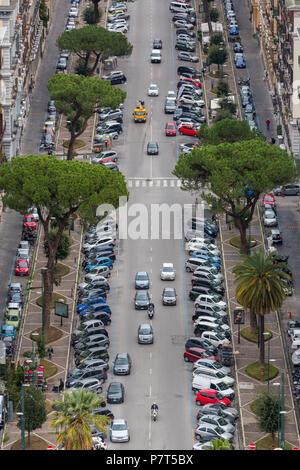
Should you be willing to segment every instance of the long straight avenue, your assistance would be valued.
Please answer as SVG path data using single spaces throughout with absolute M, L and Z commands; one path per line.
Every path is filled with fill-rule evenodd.
M 189 380 L 188 366 L 183 360 L 184 346 L 189 327 L 187 318 L 186 283 L 184 267 L 184 240 L 152 240 L 120 240 L 117 276 L 111 284 L 114 293 L 111 297 L 114 320 L 111 330 L 111 359 L 119 352 L 130 352 L 133 364 L 132 374 L 122 379 L 126 396 L 124 404 L 112 406 L 115 416 L 127 419 L 130 429 L 131 440 L 127 445 L 110 444 L 110 448 L 147 449 L 191 449 L 193 444 L 192 421 L 192 398 Z M 133 178 L 130 193 L 129 206 L 140 203 L 146 205 L 149 214 L 151 204 L 177 204 L 192 203 L 191 196 L 182 192 L 176 185 L 158 186 L 156 178 L 171 178 L 177 155 L 176 138 L 164 136 L 165 123 L 170 120 L 164 113 L 164 101 L 168 90 L 176 90 L 177 79 L 174 52 L 174 32 L 171 28 L 171 15 L 167 3 L 156 0 L 139 0 L 130 10 L 132 25 L 127 37 L 134 46 L 132 56 L 127 60 L 120 60 L 118 67 L 123 70 L 127 77 L 124 132 L 120 141 L 120 169 L 129 181 Z M 154 332 L 154 345 L 138 345 L 137 340 L 138 324 L 149 322 L 145 311 L 135 311 L 134 306 L 134 278 L 136 271 L 148 271 L 151 281 L 150 294 L 157 309 L 152 323 Z M 162 291 L 165 286 L 175 286 L 177 293 L 177 306 L 170 307 L 162 306 L 161 299 Z M 148 115 L 147 124 L 134 123 L 132 113 L 138 99 L 144 100 Z M 160 271 L 163 262 L 173 262 L 176 270 L 176 279 L 173 283 L 160 281 Z M 162 64 L 151 64 L 150 59 L 152 44 L 154 38 L 162 39 Z M 146 155 L 146 145 L 150 139 L 159 143 L 159 156 Z M 155 400 L 159 407 L 159 420 L 151 423 L 150 406 Z M 146 95 L 150 83 L 157 83 L 160 96 L 151 98 Z M 137 188 L 134 178 L 141 179 L 140 184 Z M 153 187 L 149 186 L 147 179 L 153 179 Z M 149 235 L 151 222 L 149 219 Z

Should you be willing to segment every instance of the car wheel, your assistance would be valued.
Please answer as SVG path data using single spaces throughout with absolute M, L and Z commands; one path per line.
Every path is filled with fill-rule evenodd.
M 104 360 L 104 362 L 108 363 L 109 362 L 109 358 L 107 356 Z
M 197 434 L 195 434 L 195 439 L 199 441 L 201 440 L 201 436 Z
M 186 272 L 192 272 L 190 267 L 186 267 Z
M 101 379 L 99 379 L 101 384 L 103 384 L 105 381 L 103 378 Z
M 195 307 L 196 309 L 199 308 L 199 304 L 195 304 Z
M 185 355 L 184 360 L 185 362 L 189 362 L 189 358 L 186 356 Z
M 117 140 L 119 135 L 117 135 L 119 134 L 115 135 L 113 139 L 116 140 Z
M 110 325 L 111 324 L 111 320 L 107 320 L 106 325 Z
M 109 265 L 109 270 L 112 270 L 113 268 L 112 264 L 110 267 Z
M 196 404 L 197 406 L 201 406 L 201 404 L 200 400 L 196 400 Z

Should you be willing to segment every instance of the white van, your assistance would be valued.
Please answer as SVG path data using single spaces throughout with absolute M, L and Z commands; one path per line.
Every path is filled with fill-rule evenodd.
M 192 389 L 196 395 L 200 389 L 210 389 L 219 391 L 223 396 L 227 398 L 231 401 L 234 398 L 235 394 L 234 390 L 221 379 L 217 379 L 210 377 L 198 376 L 193 378 L 192 385 Z
M 156 49 L 153 49 L 151 53 L 151 63 L 161 63 L 161 59 L 162 59 L 160 50 Z
M 180 12 L 188 13 L 194 11 L 195 11 L 190 5 L 178 2 L 171 2 L 169 7 L 171 12 L 174 13 L 182 13 Z

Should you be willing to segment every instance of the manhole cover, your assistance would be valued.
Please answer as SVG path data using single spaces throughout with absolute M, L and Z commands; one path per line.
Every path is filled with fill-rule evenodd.
M 184 396 L 181 394 L 174 394 L 174 397 L 177 398 L 181 398 Z
M 185 340 L 185 336 L 183 335 L 172 335 L 171 338 L 172 344 L 176 344 L 180 345 L 184 344 Z

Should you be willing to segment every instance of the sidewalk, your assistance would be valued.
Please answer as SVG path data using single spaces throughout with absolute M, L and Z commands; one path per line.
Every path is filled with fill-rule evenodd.
M 220 232 L 223 249 L 224 265 L 224 273 L 228 296 L 228 301 L 232 332 L 233 332 L 232 339 L 233 348 L 236 353 L 235 358 L 235 366 L 237 390 L 236 390 L 240 408 L 243 446 L 246 450 L 251 442 L 255 442 L 267 434 L 261 431 L 255 416 L 250 409 L 251 402 L 262 392 L 267 390 L 267 383 L 263 384 L 256 380 L 249 377 L 245 372 L 245 368 L 249 363 L 256 362 L 259 357 L 259 349 L 255 345 L 240 337 L 240 344 L 238 344 L 238 326 L 233 324 L 233 311 L 238 304 L 235 298 L 235 286 L 233 282 L 234 278 L 232 271 L 233 266 L 239 262 L 240 258 L 239 250 L 230 245 L 230 239 L 239 234 L 237 229 L 228 230 L 224 217 L 220 224 L 221 228 Z M 270 357 L 275 360 L 274 365 L 279 371 L 286 368 L 282 339 L 277 317 L 277 314 L 273 313 L 265 316 L 265 328 L 270 330 L 273 336 L 270 342 Z M 285 385 L 284 390 L 286 415 L 285 416 L 285 440 L 293 446 L 299 447 L 300 442 L 287 371 L 285 372 Z M 256 213 L 251 224 L 251 237 L 257 241 L 257 245 L 253 250 L 264 248 L 262 235 L 258 215 Z M 270 393 L 278 394 L 278 389 L 271 384 L 280 381 L 280 375 L 270 382 Z M 250 317 L 246 314 L 246 321 L 242 328 L 248 326 Z M 267 349 L 268 345 L 266 341 L 265 348 L 267 361 Z
M 71 231 L 72 244 L 70 254 L 67 259 L 61 263 L 69 268 L 69 273 L 61 278 L 61 286 L 53 288 L 55 293 L 65 298 L 69 308 L 69 318 L 64 318 L 62 327 L 60 318 L 54 315 L 53 310 L 51 316 L 51 325 L 60 330 L 63 334 L 61 338 L 51 343 L 47 344 L 46 349 L 51 345 L 54 349 L 54 353 L 51 361 L 57 368 L 55 375 L 47 379 L 48 390 L 45 394 L 46 400 L 53 401 L 62 398 L 62 395 L 52 392 L 53 385 L 58 385 L 60 378 L 65 384 L 68 367 L 70 349 L 70 345 L 75 305 L 74 300 L 76 279 L 80 258 L 80 252 L 82 228 L 77 218 L 74 225 L 74 231 Z M 46 265 L 47 259 L 45 256 L 43 246 L 43 234 L 40 238 L 36 260 L 37 259 L 31 291 L 29 295 L 28 309 L 24 320 L 23 329 L 21 333 L 20 343 L 16 363 L 18 362 L 22 365 L 25 359 L 23 355 L 23 351 L 31 351 L 32 347 L 32 343 L 30 336 L 32 331 L 41 326 L 42 321 L 41 317 L 42 309 L 36 303 L 37 298 L 41 296 L 41 288 L 42 282 L 40 269 Z M 53 413 L 49 413 L 47 421 L 42 428 L 33 433 L 54 446 L 56 445 L 56 435 L 49 425 Z M 5 433 L 10 436 L 9 441 L 3 445 L 3 449 L 9 449 L 15 440 L 20 440 L 20 430 L 16 427 L 16 422 L 7 423 Z

